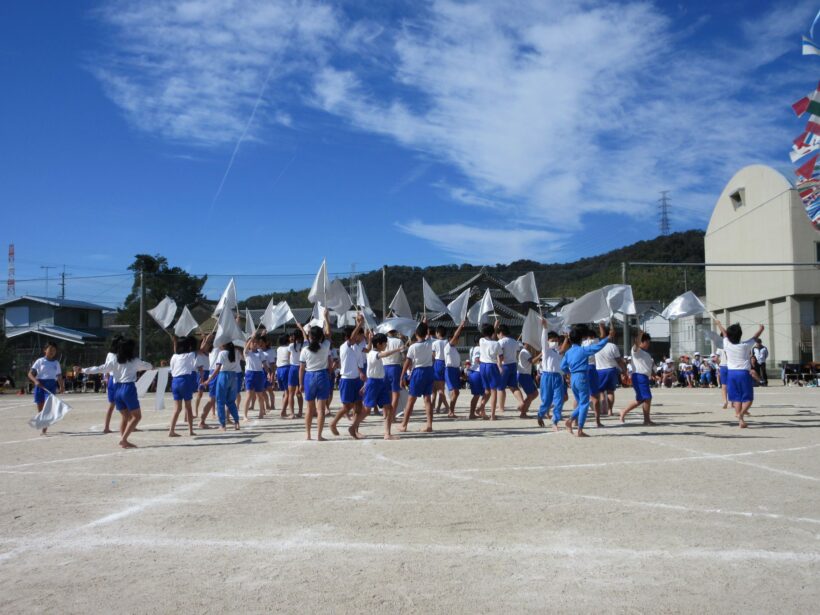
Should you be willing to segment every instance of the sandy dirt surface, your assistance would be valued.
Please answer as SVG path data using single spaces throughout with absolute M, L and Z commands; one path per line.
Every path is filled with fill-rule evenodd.
M 434 435 L 419 434 L 415 415 L 410 432 L 394 443 L 380 440 L 381 419 L 368 418 L 363 442 L 341 437 L 325 443 L 305 442 L 303 423 L 277 418 L 251 421 L 238 432 L 198 431 L 198 436 L 170 440 L 166 435 L 169 411 L 146 410 L 137 450 L 119 450 L 116 436 L 100 434 L 105 402 L 101 395 L 65 395 L 74 410 L 44 438 L 26 425 L 34 409 L 30 398 L 0 396 L 0 612 L 127 613 L 323 612 L 327 613 L 644 612 L 816 612 L 820 599 L 820 389 L 772 388 L 758 391 L 748 430 L 739 430 L 715 390 L 662 390 L 655 393 L 657 427 L 642 427 L 636 414 L 622 427 L 612 417 L 585 440 L 548 432 L 509 410 L 497 423 L 436 419 Z M 630 394 L 619 390 L 618 409 Z

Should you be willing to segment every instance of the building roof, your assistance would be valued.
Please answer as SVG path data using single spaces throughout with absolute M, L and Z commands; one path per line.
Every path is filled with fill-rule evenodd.
M 17 297 L 13 297 L 0 301 L 0 307 L 5 307 L 14 303 L 27 300 L 33 302 L 40 303 L 60 308 L 72 308 L 107 311 L 111 311 L 111 308 L 83 301 L 58 298 L 50 298 L 28 295 Z
M 90 333 L 53 325 L 34 325 L 32 326 L 8 328 L 6 331 L 6 338 L 11 339 L 29 334 L 33 334 L 42 335 L 69 342 L 80 344 L 84 344 L 86 340 L 100 339 L 95 335 Z

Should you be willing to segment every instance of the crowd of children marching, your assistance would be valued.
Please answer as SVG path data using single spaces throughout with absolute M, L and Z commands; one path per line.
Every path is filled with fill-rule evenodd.
M 167 435 L 177 438 L 176 424 L 184 410 L 188 435 L 195 435 L 194 428 L 209 429 L 208 418 L 214 413 L 220 429 L 240 429 L 241 419 L 247 420 L 252 409 L 260 420 L 276 408 L 278 393 L 281 418 L 305 419 L 306 439 L 313 438 L 314 420 L 317 440 L 324 440 L 326 418 L 332 435 L 339 436 L 338 423 L 346 416 L 350 422 L 347 431 L 352 438 L 360 439 L 359 426 L 371 413 L 383 417 L 385 439 L 395 439 L 394 428 L 404 433 L 419 399 L 425 408 L 424 432 L 432 431 L 434 414 L 446 411 L 449 418 L 456 418 L 456 404 L 464 385 L 471 395 L 467 419 L 495 420 L 513 396 L 519 416 L 527 419 L 532 403 L 537 402 L 536 423 L 583 437 L 590 407 L 599 427 L 602 417 L 615 414 L 615 389 L 631 385 L 635 399 L 618 412 L 621 423 L 632 410 L 642 408 L 644 424 L 651 425 L 652 384 L 664 385 L 679 377 L 684 386 L 715 382 L 724 390 L 724 408 L 731 403 L 741 428 L 753 400 L 752 349 L 763 328 L 746 341 L 738 324 L 726 328 L 716 319 L 723 345 L 708 359 L 682 360 L 677 370 L 667 360 L 656 366 L 649 352 L 651 339 L 648 333 L 636 330 L 630 357 L 622 358 L 614 340 L 614 327 L 575 325 L 565 335 L 549 329 L 547 321 L 542 319 L 541 351 L 512 337 L 506 325 L 497 322 L 481 325 L 479 343 L 471 349 L 464 364 L 457 348 L 466 323 L 462 322 L 448 339 L 444 326 L 431 330 L 426 321 L 419 323 L 411 340 L 394 330 L 379 334 L 367 329 L 362 316 L 344 330 L 344 340 L 333 348 L 327 312 L 322 327 L 297 325 L 297 329 L 274 340 L 262 328 L 240 347 L 230 342 L 214 348 L 213 336 L 174 338 L 169 367 L 174 408 Z M 135 448 L 130 439 L 142 417 L 136 385 L 138 374 L 153 367 L 136 356 L 136 341 L 118 336 L 114 338 L 104 364 L 75 371 L 106 376 L 108 403 L 103 432 L 110 433 L 113 410 L 120 412 L 120 447 Z M 29 372 L 38 411 L 42 411 L 47 395 L 62 391 L 62 377 L 55 344 L 49 343 Z M 575 406 L 567 418 L 563 408 L 571 391 Z M 337 389 L 340 405 L 335 414 L 329 410 Z

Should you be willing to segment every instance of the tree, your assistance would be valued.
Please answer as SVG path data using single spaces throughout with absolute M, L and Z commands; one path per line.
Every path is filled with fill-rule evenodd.
M 193 276 L 180 267 L 169 267 L 167 259 L 160 255 L 138 254 L 128 269 L 134 272 L 132 288 L 117 316 L 117 323 L 130 325 L 130 336 L 138 337 L 140 286 L 140 271 L 144 274 L 145 297 L 145 310 L 151 309 L 167 295 L 173 299 L 180 308 L 185 305 L 189 306 L 205 300 L 202 290 L 207 280 L 207 276 Z M 170 356 L 170 347 L 167 335 L 151 320 L 150 316 L 146 316 L 145 328 L 146 360 L 155 361 Z

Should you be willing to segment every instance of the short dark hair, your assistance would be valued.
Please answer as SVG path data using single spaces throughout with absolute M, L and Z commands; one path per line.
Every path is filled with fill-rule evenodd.
M 487 323 L 481 326 L 481 333 L 482 335 L 487 337 L 491 337 L 495 331 L 493 324 Z
M 557 339 L 559 336 L 557 332 L 553 331 L 549 331 L 547 334 L 547 338 L 551 340 L 552 339 Z
M 648 332 L 643 332 L 640 337 L 640 343 L 647 342 L 651 342 L 651 336 Z
M 574 344 L 580 344 L 582 340 L 586 337 L 588 331 L 585 325 L 573 325 L 569 333 L 570 341 Z
M 372 337 L 371 343 L 373 347 L 380 346 L 387 343 L 387 336 L 383 333 L 377 333 Z
M 727 337 L 732 344 L 739 344 L 741 340 L 742 334 L 742 329 L 739 323 L 735 323 L 726 328 L 726 333 Z
M 352 334 L 355 329 L 353 326 L 345 326 L 343 330 L 344 339 L 346 340 L 350 339 L 350 338 Z
M 420 322 L 417 327 L 415 333 L 416 336 L 422 338 L 426 338 L 429 333 L 429 328 L 426 322 Z
M 498 325 L 498 331 L 503 334 L 503 335 L 508 336 L 510 335 L 510 331 L 508 326 L 506 324 L 502 323 Z
M 446 328 L 442 325 L 438 325 L 435 330 L 436 335 L 441 337 L 445 337 L 447 332 Z

